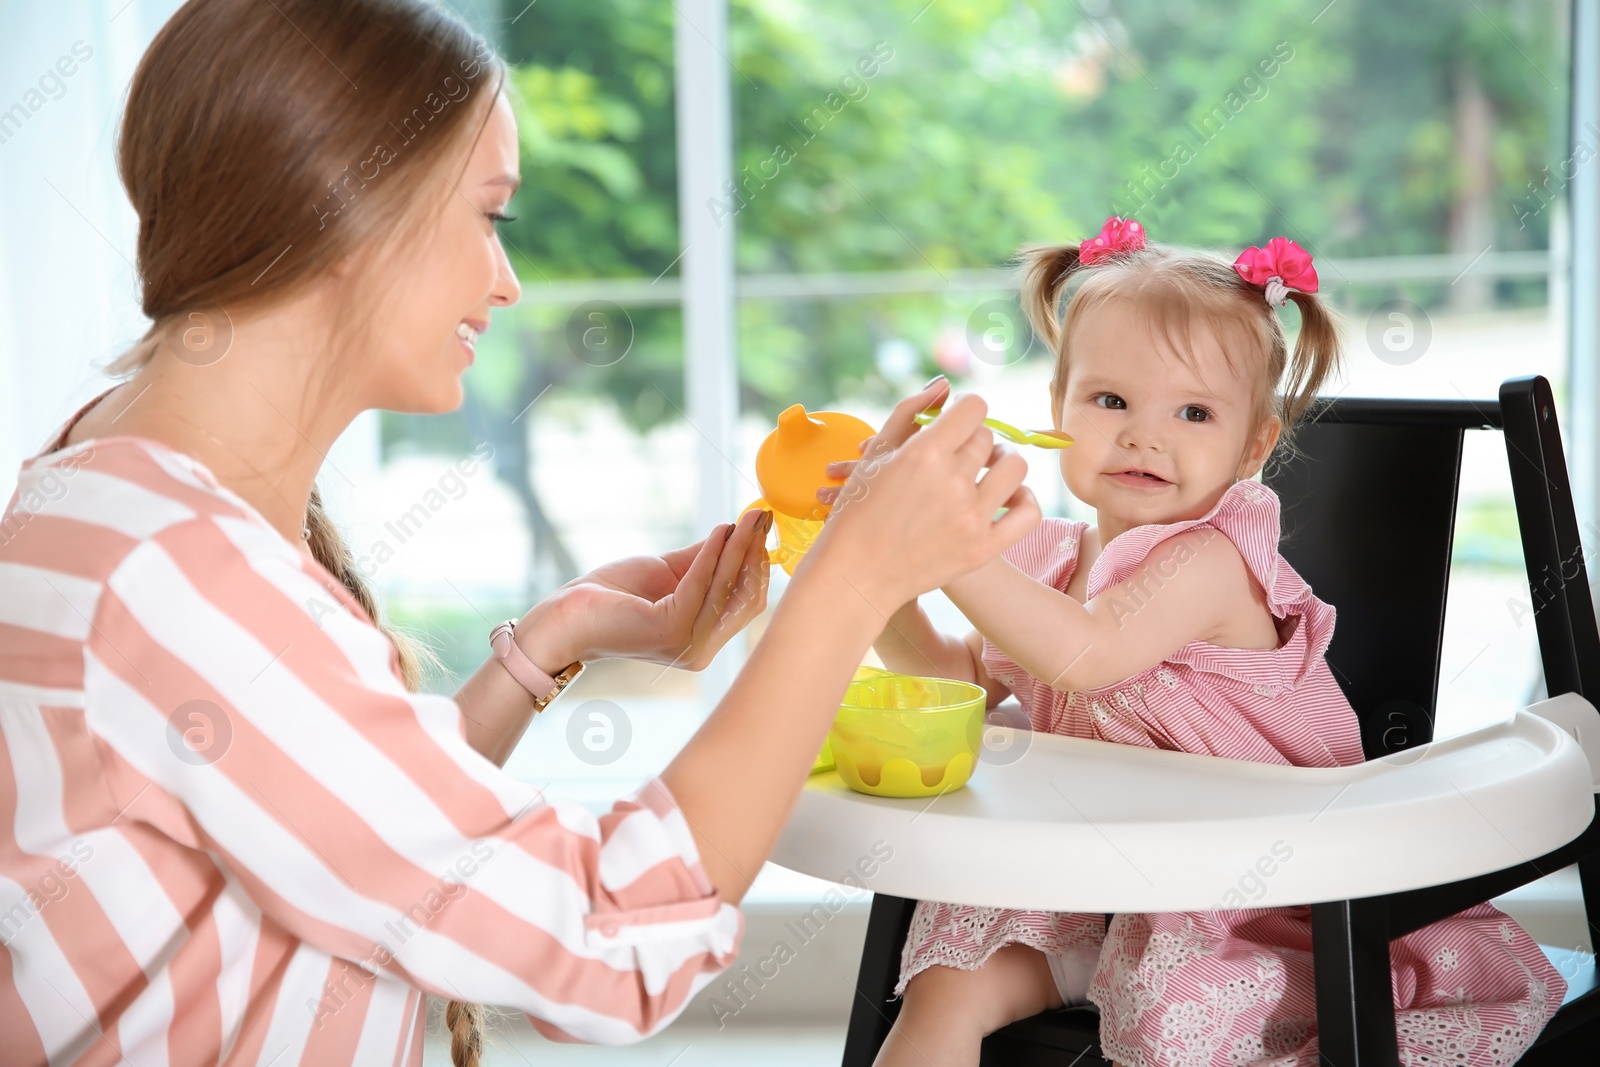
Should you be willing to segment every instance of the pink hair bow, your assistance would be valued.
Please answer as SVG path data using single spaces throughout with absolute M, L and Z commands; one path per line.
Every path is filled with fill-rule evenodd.
M 1245 281 L 1265 287 L 1267 303 L 1279 308 L 1286 301 L 1288 290 L 1293 289 L 1305 292 L 1316 292 L 1319 284 L 1311 255 L 1293 241 L 1282 235 L 1271 239 L 1264 248 L 1253 246 L 1243 251 L 1235 261 L 1234 268 Z
M 1099 235 L 1082 243 L 1079 250 L 1079 261 L 1082 265 L 1091 266 L 1113 256 L 1133 252 L 1145 247 L 1146 239 L 1144 228 L 1134 219 L 1111 216 L 1105 222 Z

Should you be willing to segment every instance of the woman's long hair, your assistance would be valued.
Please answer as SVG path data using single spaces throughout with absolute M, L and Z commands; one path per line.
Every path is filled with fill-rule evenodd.
M 151 360 L 162 340 L 194 314 L 213 315 L 271 306 L 326 278 L 329 267 L 360 250 L 366 263 L 403 263 L 405 250 L 432 228 L 505 80 L 505 66 L 483 40 L 457 19 L 422 0 L 188 0 L 157 33 L 133 77 L 119 136 L 117 166 L 139 220 L 137 256 L 142 309 L 153 323 L 144 336 L 105 368 L 114 377 L 130 377 Z M 360 371 L 349 359 L 387 309 L 382 281 L 368 276 L 353 280 L 333 345 L 319 385 Z M 309 546 L 316 559 L 379 621 L 373 594 L 313 486 L 308 509 Z M 484 1008 L 452 1001 L 445 1010 L 456 1067 L 476 1067 L 482 1050 Z M 404 685 L 417 691 L 431 653 L 379 622 L 398 650 Z

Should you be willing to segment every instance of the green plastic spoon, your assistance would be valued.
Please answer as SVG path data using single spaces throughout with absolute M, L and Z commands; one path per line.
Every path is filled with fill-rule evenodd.
M 1026 431 L 992 418 L 984 418 L 984 424 L 1001 436 L 1016 444 L 1029 444 L 1045 448 L 1058 449 L 1068 447 L 1074 443 L 1071 436 L 1058 431 Z M 916 424 L 925 426 L 931 424 L 940 412 L 937 407 L 917 413 L 914 417 Z

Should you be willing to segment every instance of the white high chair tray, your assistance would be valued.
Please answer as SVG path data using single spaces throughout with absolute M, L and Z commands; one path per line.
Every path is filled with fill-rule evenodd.
M 1523 708 L 1505 722 L 1357 765 L 1332 768 L 1300 768 L 1025 732 L 1006 740 L 1029 747 L 1010 764 L 980 762 L 966 786 L 929 799 L 880 798 L 853 792 L 832 770 L 811 775 L 771 856 L 781 866 L 828 880 L 859 879 L 873 892 L 962 904 L 1084 912 L 1204 910 L 1288 905 L 1364 897 L 1446 883 L 1527 862 L 1570 841 L 1591 824 L 1600 758 L 1600 713 L 1574 693 Z

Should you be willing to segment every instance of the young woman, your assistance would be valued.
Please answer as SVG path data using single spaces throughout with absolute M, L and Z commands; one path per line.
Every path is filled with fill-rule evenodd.
M 139 218 L 138 267 L 150 332 L 110 368 L 123 379 L 74 414 L 23 468 L 0 529 L 0 1028 L 11 1064 L 420 1064 L 427 995 L 445 997 L 455 1063 L 478 1061 L 482 1001 L 519 1009 L 556 1040 L 630 1042 L 659 1031 L 735 956 L 744 925 L 736 906 L 775 843 L 852 671 L 895 608 L 992 558 L 1038 522 L 1019 457 L 994 447 L 977 397 L 949 399 L 942 379 L 898 405 L 855 475 L 740 676 L 695 736 L 661 774 L 599 818 L 511 779 L 499 769 L 535 714 L 588 659 L 618 655 L 700 667 L 766 603 L 765 520 L 753 513 L 672 554 L 619 561 L 574 582 L 525 613 L 453 699 L 418 693 L 415 657 L 382 628 L 372 595 L 321 507 L 313 480 L 337 435 L 364 409 L 440 414 L 457 408 L 475 340 L 520 292 L 493 226 L 519 182 L 517 136 L 500 61 L 464 26 L 420 0 L 190 0 L 156 36 L 132 83 L 119 142 L 119 170 Z M 943 401 L 946 415 L 919 432 L 912 414 Z

